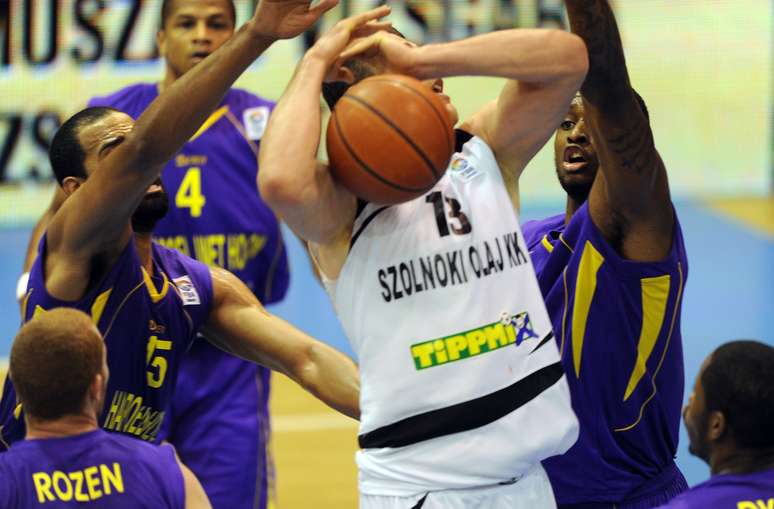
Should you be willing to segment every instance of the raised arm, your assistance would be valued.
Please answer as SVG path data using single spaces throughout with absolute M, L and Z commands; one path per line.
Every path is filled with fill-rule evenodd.
M 333 408 L 353 418 L 359 418 L 359 377 L 357 368 L 351 359 L 329 346 L 311 337 L 279 318 L 268 313 L 249 289 L 239 279 L 224 269 L 212 268 L 213 286 L 213 307 L 204 331 L 208 339 L 219 347 L 243 358 L 285 374 L 318 398 Z
M 322 36 L 300 61 L 288 86 L 271 115 L 261 146 L 260 156 L 259 188 L 264 199 L 302 239 L 317 244 L 326 245 L 348 236 L 355 215 L 356 199 L 352 194 L 334 181 L 326 165 L 317 160 L 321 119 L 320 100 L 323 81 L 354 34 L 366 29 L 365 25 L 389 13 L 389 8 L 382 7 L 339 21 L 329 32 Z M 374 24 L 369 29 L 376 29 L 382 25 Z
M 462 123 L 461 128 L 484 139 L 493 150 L 508 184 L 515 188 L 520 172 L 555 130 L 575 93 L 582 82 L 587 68 L 586 50 L 579 37 L 559 30 L 514 29 L 494 32 L 457 41 L 417 47 L 389 33 L 380 33 L 354 44 L 343 56 L 349 58 L 361 53 L 367 54 L 380 53 L 391 69 L 424 80 L 453 76 L 486 76 L 507 78 L 506 83 L 497 100 L 489 102 L 471 118 Z
M 608 238 L 621 247 L 623 256 L 633 260 L 652 261 L 661 259 L 667 255 L 671 246 L 674 219 L 665 167 L 656 149 L 645 106 L 631 86 L 626 66 L 621 39 L 613 12 L 607 0 L 565 0 L 572 30 L 586 42 L 589 54 L 589 73 L 581 89 L 586 115 L 600 163 L 600 170 L 589 196 L 589 210 L 596 224 Z
M 231 39 L 166 89 L 144 112 L 133 125 L 129 119 L 114 115 L 100 132 L 98 123 L 88 141 L 78 140 L 93 171 L 85 181 L 68 176 L 63 183 L 64 191 L 70 195 L 48 227 L 47 252 L 57 254 L 46 259 L 46 284 L 54 294 L 63 299 L 76 299 L 82 294 L 88 281 L 96 275 L 88 272 L 94 257 L 99 255 L 103 265 L 110 262 L 125 245 L 131 234 L 129 219 L 166 163 L 196 131 L 216 106 L 236 79 L 274 40 L 296 36 L 313 24 L 326 11 L 336 4 L 338 0 L 325 0 L 310 8 L 311 1 L 293 0 L 265 0 L 260 2 L 255 14 Z

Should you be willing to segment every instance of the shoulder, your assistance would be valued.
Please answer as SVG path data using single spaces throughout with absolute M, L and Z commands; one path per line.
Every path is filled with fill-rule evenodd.
M 188 256 L 174 249 L 167 248 L 155 242 L 153 242 L 153 258 L 162 268 L 177 290 L 185 306 L 203 306 L 204 310 L 209 310 L 212 301 L 213 289 L 212 274 L 209 266 Z
M 108 95 L 95 97 L 89 99 L 88 107 L 101 106 L 111 107 L 125 112 L 136 119 L 158 94 L 156 84 L 141 83 L 126 87 Z
M 536 244 L 542 241 L 543 237 L 552 231 L 563 229 L 564 217 L 563 213 L 538 220 L 533 220 L 525 222 L 522 226 L 522 233 L 529 250 Z

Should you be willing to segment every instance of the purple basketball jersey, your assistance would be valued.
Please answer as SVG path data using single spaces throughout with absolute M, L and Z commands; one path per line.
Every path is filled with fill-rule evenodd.
M 774 508 L 774 469 L 747 474 L 728 474 L 716 475 L 675 498 L 668 504 L 662 507 L 666 509 L 766 509 Z
M 565 227 L 564 214 L 524 224 L 523 230 L 552 323 L 572 395 L 573 407 L 581 423 L 579 440 L 567 453 L 544 461 L 559 504 L 614 503 L 668 491 L 671 495 L 684 489 L 684 479 L 673 463 L 676 452 L 684 385 L 683 361 L 680 328 L 680 308 L 688 267 L 680 226 L 676 218 L 671 252 L 664 260 L 654 263 L 639 263 L 623 259 L 604 239 L 589 215 L 588 204 L 583 204 Z
M 219 107 L 162 171 L 163 184 L 170 197 L 170 210 L 154 229 L 155 240 L 168 247 L 176 249 L 206 264 L 226 268 L 242 280 L 265 305 L 280 300 L 286 292 L 289 280 L 287 260 L 278 222 L 275 215 L 258 194 L 256 179 L 258 168 L 257 157 L 260 141 L 274 103 L 237 89 L 230 89 Z M 137 119 L 158 95 L 158 87 L 152 84 L 139 84 L 124 88 L 113 95 L 91 99 L 89 106 L 111 106 Z
M 40 244 L 38 257 L 31 271 L 23 312 L 25 321 L 46 310 L 61 307 L 71 307 L 89 313 L 104 337 L 110 374 L 104 411 L 99 421 L 103 428 L 154 443 L 160 442 L 159 431 L 176 383 L 180 360 L 209 314 L 212 297 L 212 283 L 209 268 L 173 250 L 153 244 L 153 276 L 149 275 L 141 265 L 133 237 L 117 260 L 98 284 L 93 285 L 78 301 L 70 302 L 60 300 L 47 293 L 44 277 L 46 238 L 44 234 Z M 23 439 L 25 433 L 21 406 L 17 405 L 13 384 L 6 378 L 0 409 L 3 441 L 7 444 Z
M 62 508 L 71 507 L 124 509 L 150 508 L 159 509 L 183 509 L 185 505 L 185 491 L 183 477 L 172 446 L 156 446 L 139 442 L 130 438 L 96 430 L 82 434 L 60 438 L 25 440 L 17 443 L 6 453 L 0 455 L 0 506 L 4 509 Z

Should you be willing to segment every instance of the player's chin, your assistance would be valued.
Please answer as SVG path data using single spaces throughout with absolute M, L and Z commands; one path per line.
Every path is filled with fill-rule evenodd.
M 450 120 L 452 126 L 456 126 L 459 120 L 459 114 L 455 106 L 449 102 L 445 102 L 446 110 Z

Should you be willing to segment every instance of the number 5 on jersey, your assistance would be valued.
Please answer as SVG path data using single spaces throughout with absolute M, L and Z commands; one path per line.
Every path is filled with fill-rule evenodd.
M 172 341 L 160 339 L 154 335 L 149 338 L 147 345 L 147 352 L 146 363 L 148 366 L 148 371 L 146 371 L 147 385 L 153 388 L 160 388 L 164 382 L 168 367 L 167 359 L 159 353 L 154 356 L 155 353 L 162 351 L 170 351 L 172 348 Z
M 201 216 L 206 200 L 201 191 L 201 167 L 189 167 L 186 173 L 175 196 L 175 203 L 178 208 L 188 208 L 192 217 L 196 218 Z

